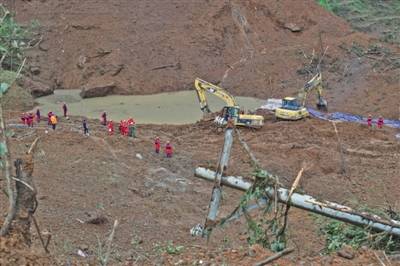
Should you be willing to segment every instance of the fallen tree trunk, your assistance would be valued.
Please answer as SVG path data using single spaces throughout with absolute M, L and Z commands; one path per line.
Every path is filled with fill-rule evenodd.
M 320 201 L 309 195 L 304 195 L 297 193 L 293 193 L 289 200 L 289 190 L 283 188 L 279 188 L 276 194 L 273 187 L 267 187 L 265 191 L 270 200 L 274 198 L 275 194 L 277 195 L 278 201 L 284 204 L 290 203 L 292 206 L 309 211 L 358 226 L 368 227 L 377 231 L 383 231 L 396 236 L 400 237 L 400 221 L 386 219 L 376 215 L 364 212 L 358 212 L 346 206 L 327 201 Z M 240 177 L 228 176 L 230 177 L 222 177 L 222 184 L 241 190 L 247 190 L 251 187 L 251 183 L 244 180 Z M 199 167 L 195 169 L 195 175 L 210 181 L 214 181 L 215 177 L 215 172 L 205 168 Z
M 214 186 L 212 192 L 209 208 L 208 215 L 205 224 L 205 229 L 207 229 L 215 224 L 218 211 L 222 194 L 221 185 L 221 180 L 224 172 L 228 164 L 231 149 L 233 141 L 233 136 L 234 130 L 230 128 L 225 129 L 224 145 L 220 157 L 216 173 L 215 171 L 213 177 L 214 182 Z M 207 230 L 203 231 L 207 233 Z

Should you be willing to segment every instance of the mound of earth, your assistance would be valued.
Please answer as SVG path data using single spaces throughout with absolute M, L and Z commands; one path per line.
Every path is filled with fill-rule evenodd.
M 313 0 L 297 1 L 260 0 L 206 1 L 138 1 L 134 0 L 110 1 L 97 0 L 45 1 L 33 0 L 16 2 L 17 19 L 24 22 L 34 19 L 39 20 L 43 34 L 43 39 L 35 50 L 31 51 L 29 58 L 35 70 L 32 74 L 50 84 L 55 88 L 82 89 L 93 83 L 102 92 L 83 94 L 88 97 L 110 93 L 127 94 L 142 94 L 191 89 L 197 76 L 215 83 L 220 83 L 235 95 L 254 96 L 263 98 L 293 95 L 309 79 L 319 62 L 323 72 L 327 98 L 331 109 L 358 113 L 367 112 L 393 117 L 397 104 L 393 99 L 398 88 L 396 71 L 400 65 L 390 60 L 393 53 L 399 53 L 399 48 L 385 47 L 376 39 L 355 31 L 342 19 L 326 11 Z M 113 90 L 103 89 L 113 83 Z

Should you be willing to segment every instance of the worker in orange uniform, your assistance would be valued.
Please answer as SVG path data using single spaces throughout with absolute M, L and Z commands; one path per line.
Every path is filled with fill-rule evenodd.
M 384 120 L 382 116 L 380 116 L 377 122 L 377 124 L 378 128 L 382 128 L 384 124 Z
M 108 133 L 109 135 L 113 135 L 114 131 L 114 124 L 112 120 L 110 120 L 107 125 L 108 129 Z
M 159 137 L 156 137 L 154 143 L 155 151 L 158 155 L 160 151 L 161 143 Z
M 53 114 L 50 118 L 51 126 L 52 124 L 52 129 L 55 130 L 56 128 L 57 123 L 58 123 L 56 115 Z
M 369 114 L 367 119 L 367 123 L 368 127 L 371 127 L 372 125 L 372 118 L 370 114 Z
M 168 140 L 167 143 L 165 147 L 165 153 L 167 158 L 171 158 L 172 156 L 173 150 L 172 146 Z

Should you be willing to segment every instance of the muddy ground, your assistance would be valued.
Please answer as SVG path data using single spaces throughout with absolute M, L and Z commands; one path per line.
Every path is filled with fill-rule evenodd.
M 235 95 L 263 98 L 295 95 L 300 87 L 310 79 L 319 62 L 323 75 L 330 109 L 364 114 L 369 112 L 377 116 L 381 114 L 393 118 L 398 118 L 398 106 L 394 96 L 398 97 L 399 47 L 381 42 L 379 38 L 353 30 L 347 22 L 322 8 L 312 0 L 298 1 L 257 0 L 237 1 L 134 1 L 130 0 L 114 1 L 97 0 L 83 1 L 76 0 L 64 1 L 31 0 L 16 2 L 14 7 L 19 21 L 26 23 L 34 19 L 40 22 L 40 42 L 29 52 L 28 64 L 35 67 L 35 74 L 25 73 L 55 88 L 77 89 L 107 86 L 115 86 L 110 93 L 127 94 L 145 94 L 192 89 L 194 80 L 197 76 L 212 82 L 218 82 Z
M 215 83 L 219 81 L 235 95 L 265 98 L 293 94 L 312 75 L 306 74 L 318 64 L 316 55 L 329 46 L 321 63 L 330 109 L 363 114 L 384 115 L 389 118 L 398 118 L 398 66 L 393 58 L 399 53 L 398 48 L 380 43 L 378 39 L 355 31 L 343 20 L 327 12 L 310 0 L 304 1 L 134 1 L 128 0 L 116 1 L 94 0 L 88 1 L 33 0 L 16 2 L 15 10 L 20 21 L 39 20 L 44 39 L 29 53 L 29 65 L 41 68 L 39 75 L 25 74 L 57 88 L 80 88 L 114 83 L 116 87 L 114 94 L 141 94 L 190 89 L 196 75 Z M 177 262 L 191 264 L 199 260 L 218 264 L 245 265 L 259 260 L 271 253 L 259 250 L 249 253 L 246 241 L 247 236 L 245 222 L 240 220 L 223 229 L 216 230 L 209 242 L 190 236 L 189 228 L 205 220 L 212 184 L 192 176 L 195 166 L 215 167 L 224 135 L 207 122 L 182 126 L 160 125 L 139 125 L 138 138 L 133 140 L 119 136 L 108 136 L 97 120 L 89 120 L 91 136 L 83 136 L 80 128 L 81 118 L 73 117 L 69 121 L 62 119 L 57 130 L 46 134 L 44 122 L 32 130 L 13 128 L 15 134 L 11 141 L 11 151 L 14 158 L 24 153 L 36 136 L 42 136 L 35 154 L 35 180 L 38 191 L 39 208 L 36 215 L 42 230 L 50 231 L 53 235 L 50 245 L 51 257 L 40 257 L 40 244 L 34 231 L 34 252 L 28 250 L 23 257 L 11 247 L 19 245 L 13 240 L 0 239 L 0 252 L 14 258 L 32 258 L 33 263 L 44 265 L 43 258 L 50 264 L 96 264 L 100 240 L 106 239 L 115 218 L 120 222 L 114 241 L 112 264 L 172 264 Z M 289 186 L 304 162 L 308 165 L 301 182 L 301 189 L 314 196 L 360 208 L 385 208 L 389 205 L 398 210 L 400 166 L 400 143 L 394 137 L 396 131 L 389 128 L 379 130 L 356 124 L 341 123 L 337 124 L 344 151 L 344 165 L 340 155 L 338 142 L 331 123 L 312 119 L 296 122 L 273 122 L 269 116 L 263 129 L 255 131 L 242 129 L 242 134 L 263 167 L 280 177 L 285 186 Z M 292 209 L 289 218 L 290 246 L 295 247 L 295 252 L 278 262 L 282 264 L 305 264 L 362 265 L 379 263 L 372 251 L 360 251 L 352 262 L 333 256 L 319 257 L 325 243 L 314 217 L 303 211 Z M 250 176 L 252 169 L 249 159 L 236 140 L 227 174 Z M 174 157 L 169 159 L 153 153 L 151 141 L 159 135 L 163 142 L 171 140 L 176 150 Z M 31 100 L 20 103 L 15 94 L 6 114 L 7 124 L 18 123 L 17 113 L 33 104 Z M 236 206 L 242 193 L 226 188 L 220 216 L 226 215 Z M 166 256 L 161 254 L 171 240 L 174 246 L 184 246 L 184 252 L 178 256 Z M 80 222 L 99 215 L 107 218 L 107 222 L 97 225 Z M 6 196 L 0 193 L 1 211 L 5 211 Z M 78 248 L 86 253 L 89 258 L 82 258 L 77 255 Z M 292 32 L 294 26 L 300 27 L 300 31 Z
M 73 119 L 68 121 L 61 121 L 59 128 L 46 134 L 44 122 L 36 129 L 15 129 L 16 137 L 11 141 L 14 157 L 24 152 L 37 135 L 41 138 L 35 157 L 35 181 L 38 188 L 39 208 L 36 215 L 43 230 L 51 231 L 53 237 L 50 247 L 52 253 L 60 263 L 68 260 L 95 261 L 98 244 L 97 237 L 104 239 L 116 218 L 120 223 L 115 236 L 113 258 L 114 263 L 132 260 L 144 264 L 164 261 L 158 252 L 171 241 L 189 250 L 194 246 L 207 247 L 209 251 L 226 249 L 247 250 L 245 221 L 241 220 L 215 232 L 209 242 L 190 236 L 190 228 L 198 223 L 203 223 L 206 215 L 212 184 L 194 177 L 192 172 L 196 166 L 215 167 L 218 155 L 223 143 L 223 133 L 217 131 L 209 121 L 186 126 L 139 125 L 138 139 L 130 139 L 118 135 L 108 136 L 105 128 L 97 125 L 98 121 L 90 121 L 91 134 L 88 138 L 82 134 L 78 120 Z M 307 168 L 301 182 L 301 189 L 314 196 L 346 204 L 358 208 L 368 207 L 372 208 L 397 207 L 400 190 L 395 185 L 400 174 L 399 169 L 400 144 L 394 137 L 395 130 L 387 128 L 379 130 L 360 125 L 341 123 L 337 125 L 344 150 L 346 174 L 341 174 L 341 163 L 337 139 L 331 123 L 313 119 L 297 122 L 272 122 L 271 118 L 261 130 L 241 130 L 242 135 L 264 168 L 281 177 L 281 182 L 288 187 L 302 165 L 306 162 Z M 314 217 L 304 211 L 294 210 L 290 213 L 289 224 L 290 245 L 298 248 L 289 258 L 292 262 L 309 259 L 318 255 L 324 245 L 324 239 L 319 234 L 319 228 Z M 251 177 L 252 168 L 250 160 L 236 140 L 227 174 Z M 153 152 L 152 142 L 155 136 L 160 136 L 163 143 L 170 139 L 176 150 L 173 158 L 169 159 Z M 238 203 L 242 193 L 225 187 L 225 194 L 220 216 L 227 215 Z M 98 225 L 80 223 L 97 215 L 106 217 L 108 222 Z M 78 259 L 77 249 L 82 249 L 89 255 L 89 259 Z M 139 153 L 144 159 L 136 158 Z

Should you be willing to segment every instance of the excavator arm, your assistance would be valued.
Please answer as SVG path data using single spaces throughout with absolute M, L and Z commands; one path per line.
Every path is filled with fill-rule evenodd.
M 319 71 L 310 81 L 308 81 L 300 91 L 297 98 L 301 106 L 305 106 L 308 94 L 313 91 L 315 90 L 317 95 L 317 105 L 318 109 L 327 109 L 327 102 L 322 96 L 323 87 L 322 86 L 322 75 Z
M 228 92 L 222 88 L 215 85 L 199 78 L 196 78 L 195 82 L 195 86 L 198 97 L 200 104 L 201 110 L 206 113 L 210 113 L 211 112 L 209 108 L 206 96 L 206 92 L 210 93 L 222 99 L 226 104 L 226 106 L 237 106 L 237 104 L 234 97 Z

